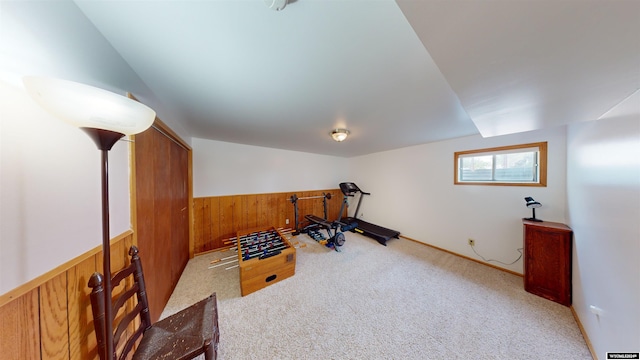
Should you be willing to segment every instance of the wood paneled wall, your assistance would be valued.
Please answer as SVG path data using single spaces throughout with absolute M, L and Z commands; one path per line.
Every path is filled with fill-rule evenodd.
M 97 271 L 102 273 L 103 264 L 101 246 L 100 246 L 19 287 L 0 297 L 0 358 L 7 360 L 42 359 L 98 359 L 89 295 L 90 289 L 87 284 L 90 276 Z M 111 251 L 111 264 L 113 272 L 120 270 L 128 263 L 128 251 L 133 241 L 133 232 L 128 231 L 112 240 Z
M 299 198 L 331 194 L 331 199 L 327 201 L 327 213 L 329 221 L 337 219 L 343 199 L 343 195 L 339 189 L 330 189 L 328 190 L 300 191 L 296 192 L 223 196 L 193 198 L 194 216 L 194 250 L 195 254 L 225 247 L 223 240 L 234 236 L 238 230 L 249 229 L 258 227 L 295 228 L 294 206 L 290 200 L 294 194 Z M 298 200 L 298 216 L 301 227 L 306 223 L 304 216 L 310 214 L 323 217 L 323 198 Z M 289 218 L 289 224 L 285 223 Z

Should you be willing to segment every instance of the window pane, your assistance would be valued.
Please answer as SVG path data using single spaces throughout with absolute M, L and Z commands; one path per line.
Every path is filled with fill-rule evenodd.
M 526 152 L 524 153 L 516 153 L 496 155 L 496 167 L 494 180 L 499 181 L 524 181 L 529 182 L 536 181 L 537 176 L 536 157 L 536 152 Z
M 547 176 L 546 162 L 547 158 L 547 142 L 539 142 L 472 150 L 467 150 L 454 153 L 454 184 L 459 185 L 465 184 L 472 185 L 495 185 L 518 186 L 546 186 Z
M 488 155 L 486 156 L 482 156 L 461 158 L 460 181 L 492 181 L 493 156 Z

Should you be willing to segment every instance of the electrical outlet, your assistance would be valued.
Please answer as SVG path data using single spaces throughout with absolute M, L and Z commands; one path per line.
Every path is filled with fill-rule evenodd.
M 474 246 L 475 244 L 475 240 L 470 238 L 468 239 L 468 243 L 470 246 Z
M 289 219 L 285 219 L 287 220 L 285 222 L 287 226 L 289 223 Z

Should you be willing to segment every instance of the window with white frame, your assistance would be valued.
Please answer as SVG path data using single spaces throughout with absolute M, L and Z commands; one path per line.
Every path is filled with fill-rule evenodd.
M 546 186 L 546 174 L 547 142 L 541 142 L 492 148 L 454 152 L 454 184 L 508 185 L 527 186 Z

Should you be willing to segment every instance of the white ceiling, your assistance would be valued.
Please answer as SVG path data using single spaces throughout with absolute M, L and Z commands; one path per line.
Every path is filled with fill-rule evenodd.
M 77 5 L 165 106 L 172 109 L 192 137 L 348 157 L 480 133 L 487 137 L 596 119 L 640 88 L 640 1 L 481 1 L 297 0 L 280 12 L 268 9 L 263 0 L 193 1 L 75 1 Z M 334 143 L 328 133 L 335 127 L 347 127 L 353 134 L 343 143 Z

